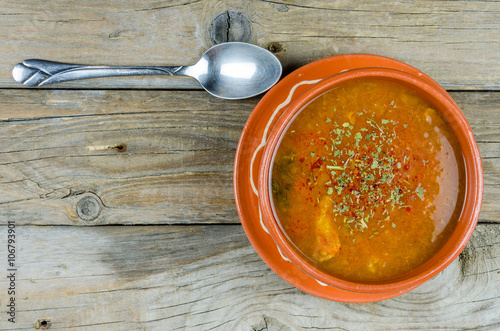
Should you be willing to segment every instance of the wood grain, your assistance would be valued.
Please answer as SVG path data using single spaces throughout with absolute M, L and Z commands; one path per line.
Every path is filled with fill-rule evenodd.
M 233 160 L 237 142 L 243 126 L 257 100 L 248 100 L 243 103 L 223 101 L 209 97 L 203 92 L 188 93 L 127 91 L 3 91 L 7 104 L 0 105 L 2 122 L 0 133 L 0 187 L 1 215 L 38 224 L 74 224 L 79 221 L 74 212 L 75 205 L 84 192 L 93 192 L 100 197 L 105 207 L 100 220 L 91 224 L 117 224 L 192 222 L 238 222 L 232 191 Z M 126 150 L 121 152 L 111 147 L 125 144 Z
M 23 248 L 18 257 L 18 321 L 13 329 L 1 318 L 0 330 L 12 330 L 30 329 L 40 319 L 51 320 L 52 329 L 114 330 L 119 329 L 219 330 L 378 329 L 389 330 L 416 329 L 491 330 L 500 328 L 500 225 L 478 225 L 465 251 L 443 272 L 415 290 L 396 298 L 376 303 L 350 304 L 332 302 L 306 294 L 288 284 L 267 267 L 248 242 L 240 225 L 181 226 L 57 227 L 22 226 L 17 228 L 19 243 Z M 5 311 L 5 294 L 2 290 L 0 310 Z M 3 276 L 0 280 L 0 288 L 5 288 L 6 281 Z
M 234 202 L 232 182 L 234 155 L 241 131 L 257 100 L 223 101 L 207 96 L 204 92 L 136 91 L 0 90 L 0 216 L 14 219 L 21 224 L 65 224 L 70 225 L 198 223 L 239 223 Z M 461 106 L 475 134 L 483 159 L 485 178 L 485 195 L 481 221 L 500 222 L 500 208 L 497 202 L 500 191 L 500 92 L 460 92 L 451 94 Z M 93 192 L 103 201 L 103 212 L 95 222 L 82 222 L 75 213 L 75 204 L 88 192 Z M 122 152 L 112 147 L 126 145 L 126 150 Z
M 11 77 L 12 66 L 28 57 L 82 64 L 165 65 L 184 65 L 194 63 L 210 45 L 210 27 L 214 18 L 221 12 L 230 11 L 241 12 L 250 22 L 254 44 L 275 49 L 287 72 L 312 61 L 333 55 L 351 53 L 373 53 L 398 59 L 419 68 L 447 88 L 475 90 L 500 88 L 500 40 L 500 3 L 496 1 L 364 1 L 333 1 L 323 0 L 303 2 L 298 1 L 188 0 L 158 1 L 108 1 L 97 6 L 88 1 L 72 1 L 70 6 L 65 1 L 47 0 L 42 6 L 35 0 L 19 2 L 1 0 L 0 8 L 0 87 L 20 87 Z M 111 78 L 62 83 L 48 88 L 83 88 L 87 89 L 120 88 L 200 88 L 193 79 L 179 77 L 148 77 L 144 78 Z

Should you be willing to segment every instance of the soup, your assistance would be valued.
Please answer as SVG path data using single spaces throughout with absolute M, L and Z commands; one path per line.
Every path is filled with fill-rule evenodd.
M 465 190 L 465 170 L 459 144 L 450 125 L 430 103 L 407 87 L 386 80 L 367 78 L 349 82 L 318 97 L 304 108 L 289 126 L 280 143 L 273 163 L 271 180 L 274 209 L 283 231 L 294 246 L 322 270 L 334 276 L 354 282 L 381 281 L 402 275 L 424 263 L 439 250 L 455 228 L 462 209 Z

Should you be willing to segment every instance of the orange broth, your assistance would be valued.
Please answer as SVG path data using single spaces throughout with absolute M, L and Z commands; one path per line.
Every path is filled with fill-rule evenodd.
M 450 125 L 430 103 L 409 88 L 389 81 L 365 78 L 349 82 L 320 96 L 303 109 L 288 128 L 279 146 L 272 168 L 272 197 L 276 213 L 282 228 L 297 250 L 314 262 L 319 268 L 336 277 L 357 282 L 386 280 L 403 274 L 426 262 L 443 245 L 455 227 L 462 209 L 465 187 L 464 181 L 465 171 L 459 143 Z

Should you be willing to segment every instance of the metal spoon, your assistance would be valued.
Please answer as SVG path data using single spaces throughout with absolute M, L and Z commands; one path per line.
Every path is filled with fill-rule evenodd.
M 238 42 L 229 42 L 216 45 L 207 50 L 196 64 L 188 66 L 94 66 L 70 64 L 34 59 L 26 60 L 16 65 L 13 69 L 13 76 L 16 81 L 28 86 L 39 86 L 66 81 L 81 79 L 117 76 L 155 75 L 181 75 L 193 77 L 199 82 L 204 89 L 214 96 L 225 99 L 240 99 L 252 97 L 268 90 L 279 80 L 282 72 L 282 66 L 278 59 L 270 52 L 260 47 L 250 44 Z

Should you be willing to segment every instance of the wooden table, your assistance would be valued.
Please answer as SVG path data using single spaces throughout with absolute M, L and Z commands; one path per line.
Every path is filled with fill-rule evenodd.
M 0 258 L 1 330 L 50 329 L 266 330 L 329 329 L 354 330 L 366 329 L 387 330 L 415 329 L 480 330 L 500 329 L 500 3 L 496 1 L 249 1 L 237 0 L 105 1 L 0 1 Z M 193 64 L 214 41 L 243 40 L 272 50 L 282 62 L 286 73 L 312 61 L 337 54 L 370 53 L 391 57 L 417 67 L 445 87 L 460 105 L 473 130 L 483 158 L 486 191 L 479 224 L 464 252 L 447 269 L 414 291 L 386 301 L 363 304 L 335 303 L 306 294 L 283 281 L 260 259 L 244 234 L 235 206 L 232 180 L 235 151 L 243 126 L 260 97 L 242 101 L 224 101 L 208 95 L 191 78 L 153 77 L 111 78 L 69 82 L 30 90 L 12 81 L 11 67 L 29 57 L 84 64 L 174 65 Z M 9 225 L 15 228 L 15 295 L 7 294 L 10 286 L 7 243 Z M 15 298 L 15 324 L 7 320 L 11 296 Z

